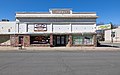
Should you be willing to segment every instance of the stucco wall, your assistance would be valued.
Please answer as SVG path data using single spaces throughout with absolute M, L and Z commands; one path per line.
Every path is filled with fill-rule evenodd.
M 74 32 L 81 32 L 79 33 L 86 32 L 95 32 L 95 30 L 96 24 L 94 23 L 73 23 L 72 26 L 72 32 L 76 33 Z
M 110 42 L 111 42 L 112 38 L 111 36 L 111 32 L 114 32 L 115 34 L 114 38 L 113 36 L 113 41 L 116 42 L 120 42 L 120 28 L 116 28 L 118 29 L 112 29 L 112 31 L 110 30 L 106 30 L 105 33 L 105 41 Z
M 47 18 L 43 19 L 39 18 L 18 18 L 15 20 L 19 22 L 19 24 L 18 28 L 19 33 L 44 33 L 42 32 L 35 32 L 34 29 L 34 25 L 38 23 L 38 24 L 40 23 L 47 24 L 47 31 L 43 32 L 46 33 L 76 33 L 80 32 L 81 33 L 88 32 L 92 32 L 94 33 L 96 29 L 95 26 L 96 28 L 96 19 L 79 19 L 71 18 L 73 19 L 67 18 L 59 18 L 61 19 L 57 18 L 56 19 L 50 18 L 49 19 Z
M 64 32 L 64 33 L 68 32 L 67 33 L 71 32 L 71 28 L 70 23 L 54 23 L 53 26 L 53 33 L 57 32 L 60 33 Z
M 97 23 L 42 23 L 47 25 L 47 30 L 45 31 L 43 32 L 45 33 L 79 33 L 77 32 L 81 33 L 88 32 L 88 33 L 93 32 L 94 33 L 96 29 L 95 30 L 96 24 Z M 44 31 L 34 31 L 34 25 L 37 23 L 28 23 L 30 24 L 24 23 L 19 23 L 19 31 L 18 29 L 19 32 L 17 33 L 44 33 L 42 32 Z
M 15 31 L 16 25 L 15 27 L 16 23 L 15 20 L 14 22 L 0 22 L 0 34 L 11 34 L 15 33 Z

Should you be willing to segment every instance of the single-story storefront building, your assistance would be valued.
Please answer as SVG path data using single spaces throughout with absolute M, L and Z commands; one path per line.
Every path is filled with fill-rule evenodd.
M 105 30 L 105 36 L 104 37 L 106 42 L 120 42 L 120 25 L 118 28 L 107 30 Z

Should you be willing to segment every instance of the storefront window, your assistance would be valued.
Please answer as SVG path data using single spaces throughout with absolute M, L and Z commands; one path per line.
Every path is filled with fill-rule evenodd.
M 49 43 L 50 39 L 50 36 L 30 36 L 30 43 L 33 44 L 49 44 L 50 42 Z
M 83 40 L 83 37 L 81 36 L 73 36 L 73 44 L 78 45 L 82 44 Z
M 87 36 L 83 35 L 85 36 L 75 35 L 73 37 L 73 44 L 76 45 L 89 45 L 93 44 L 93 36 Z
M 84 39 L 84 44 L 87 45 L 89 44 L 93 44 L 92 40 L 92 36 L 85 36 Z

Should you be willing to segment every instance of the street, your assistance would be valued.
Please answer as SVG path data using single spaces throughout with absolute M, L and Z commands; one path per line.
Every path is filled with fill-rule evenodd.
M 5 51 L 0 51 L 0 75 L 120 75 L 120 52 L 118 51 L 86 51 L 82 50 L 84 51 L 9 51 L 3 52 Z

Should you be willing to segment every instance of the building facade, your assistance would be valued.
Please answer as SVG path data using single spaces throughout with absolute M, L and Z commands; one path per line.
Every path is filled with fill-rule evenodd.
M 16 28 L 16 22 L 14 21 L 9 21 L 11 22 L 7 21 L 1 21 L 0 24 L 0 46 L 10 46 L 11 45 L 10 36 L 15 34 L 16 30 L 15 32 L 16 29 L 15 26 Z
M 51 46 L 49 47 L 64 46 L 70 47 L 73 46 L 95 46 L 97 45 L 96 40 L 96 18 L 99 16 L 96 16 L 96 13 L 90 12 L 84 12 L 86 13 L 80 12 L 74 12 L 70 9 L 52 9 L 48 11 L 50 12 L 17 12 L 16 15 L 16 22 L 15 26 L 13 26 L 15 29 L 13 35 L 11 32 L 10 37 L 10 42 L 11 46 L 17 46 L 22 44 L 22 45 L 26 47 L 27 46 Z
M 105 41 L 108 42 L 120 42 L 120 27 L 117 27 L 119 28 L 109 30 L 105 30 Z

